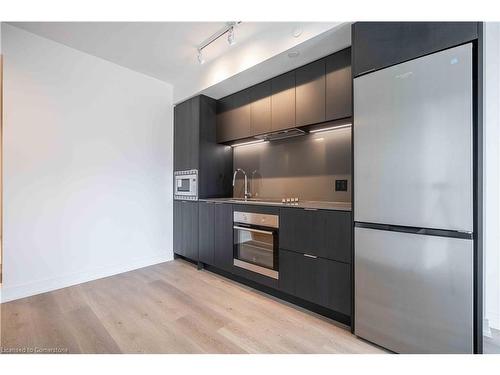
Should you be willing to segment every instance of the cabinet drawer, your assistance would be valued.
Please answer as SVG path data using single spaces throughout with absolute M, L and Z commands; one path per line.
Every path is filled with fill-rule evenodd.
M 280 248 L 301 253 L 306 253 L 325 258 L 347 263 L 351 263 L 351 244 L 352 230 L 351 213 L 342 211 L 310 210 L 294 208 L 283 208 L 280 213 Z
M 284 292 L 327 308 L 347 315 L 351 315 L 351 292 L 350 265 L 321 258 L 314 258 L 306 255 L 284 250 L 280 250 L 280 278 L 279 283 L 280 289 Z

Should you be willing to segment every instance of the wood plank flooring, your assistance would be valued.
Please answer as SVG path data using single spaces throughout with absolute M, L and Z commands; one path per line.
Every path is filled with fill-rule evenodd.
M 181 259 L 43 294 L 7 303 L 1 305 L 1 345 L 4 349 L 21 348 L 39 348 L 49 352 L 56 350 L 72 353 L 383 353 L 381 349 L 357 338 L 341 325 L 330 320 L 207 271 L 198 271 L 195 266 Z

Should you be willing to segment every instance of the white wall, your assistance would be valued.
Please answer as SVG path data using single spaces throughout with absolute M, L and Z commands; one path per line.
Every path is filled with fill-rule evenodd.
M 484 24 L 484 130 L 484 220 L 485 224 L 484 231 L 485 238 L 484 257 L 484 309 L 486 334 L 488 334 L 488 326 L 493 328 L 500 329 L 500 203 L 499 197 L 500 187 L 499 181 L 500 173 L 500 155 L 499 151 L 500 145 L 500 22 L 489 22 Z
M 0 54 L 2 54 L 2 22 L 0 22 Z M 2 247 L 1 232 L 0 234 L 0 266 L 1 268 L 2 260 Z M 1 159 L 2 147 L 0 143 L 0 174 L 2 167 L 1 169 L 2 157 Z M 3 86 L 1 83 L 2 79 L 0 78 L 0 90 L 2 90 L 2 86 Z M 2 100 L 2 93 L 0 93 L 0 100 Z M 2 185 L 1 179 L 0 177 L 0 189 Z M 0 287 L 0 301 L 1 299 L 1 285 Z M 2 123 L 2 120 L 0 117 L 0 127 Z M 2 116 L 2 111 L 0 111 L 0 116 Z M 0 203 L 0 212 L 1 210 L 1 201 Z M 0 77 L 2 73 L 0 71 Z M 1 102 L 0 104 L 0 109 L 1 107 Z M 1 279 L 0 281 L 0 286 L 1 284 Z
M 3 301 L 10 300 L 172 259 L 172 135 L 173 131 L 172 86 L 165 83 L 29 33 L 3 23 L 4 79 L 4 280 Z

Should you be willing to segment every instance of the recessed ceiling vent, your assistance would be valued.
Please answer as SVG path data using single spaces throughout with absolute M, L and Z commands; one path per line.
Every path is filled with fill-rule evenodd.
M 293 137 L 305 135 L 306 133 L 305 131 L 295 128 L 291 129 L 290 129 L 274 132 L 261 135 L 255 136 L 255 138 L 270 141 L 279 140 Z

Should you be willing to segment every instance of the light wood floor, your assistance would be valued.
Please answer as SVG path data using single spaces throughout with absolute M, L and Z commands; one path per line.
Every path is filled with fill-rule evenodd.
M 1 345 L 4 349 L 28 347 L 67 349 L 70 353 L 381 353 L 382 350 L 357 338 L 344 328 L 330 320 L 254 290 L 207 271 L 197 271 L 194 265 L 181 260 L 165 263 L 51 292 L 3 304 L 1 308 Z

